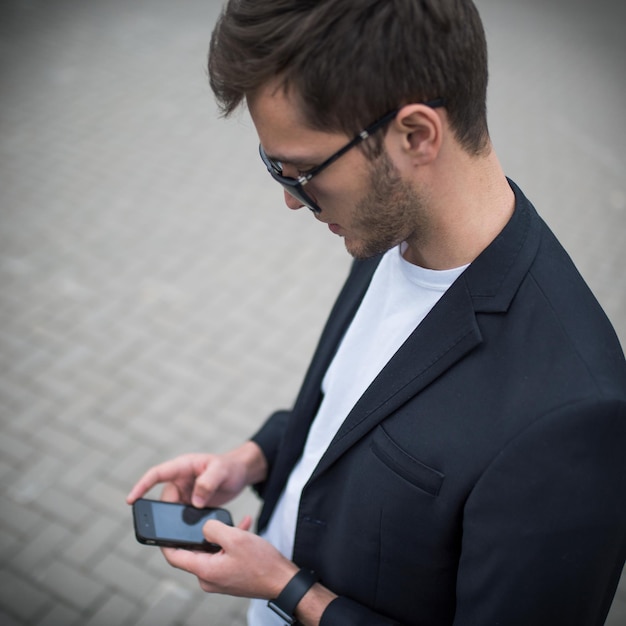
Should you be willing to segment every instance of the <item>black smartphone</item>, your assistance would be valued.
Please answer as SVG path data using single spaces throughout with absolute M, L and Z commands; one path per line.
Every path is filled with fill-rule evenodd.
M 139 499 L 133 505 L 133 514 L 136 538 L 140 543 L 151 545 L 198 550 L 214 553 L 219 551 L 221 547 L 205 540 L 202 533 L 202 529 L 206 521 L 214 519 L 231 526 L 233 525 L 230 513 L 226 509 L 216 508 L 207 508 L 199 509 L 189 505 L 144 499 Z

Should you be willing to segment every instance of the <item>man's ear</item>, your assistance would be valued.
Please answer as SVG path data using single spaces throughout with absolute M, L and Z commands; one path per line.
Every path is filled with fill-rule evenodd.
M 441 148 L 443 137 L 443 124 L 439 113 L 434 109 L 423 104 L 409 104 L 400 109 L 393 123 L 393 127 L 399 137 L 401 149 L 405 156 L 408 156 L 415 165 L 423 165 L 434 161 L 437 157 Z

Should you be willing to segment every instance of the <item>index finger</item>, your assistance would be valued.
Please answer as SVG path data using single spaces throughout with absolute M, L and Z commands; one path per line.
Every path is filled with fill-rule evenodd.
M 213 557 L 205 552 L 198 552 L 190 550 L 171 548 L 161 548 L 162 552 L 169 564 L 176 568 L 193 574 L 199 576 L 202 566 L 202 562 L 208 556 Z
M 165 482 L 171 482 L 182 475 L 180 461 L 176 459 L 154 466 L 146 471 L 142 477 L 136 483 L 129 493 L 126 500 L 129 505 L 133 503 L 156 485 Z

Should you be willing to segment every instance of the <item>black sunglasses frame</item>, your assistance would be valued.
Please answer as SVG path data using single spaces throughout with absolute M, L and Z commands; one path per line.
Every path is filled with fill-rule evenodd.
M 269 158 L 260 143 L 259 148 L 260 156 L 273 179 L 282 185 L 285 190 L 315 213 L 321 213 L 322 210 L 306 192 L 303 187 L 314 177 L 333 163 L 347 152 L 359 144 L 396 117 L 400 109 L 398 108 L 387 113 L 367 127 L 340 149 L 319 165 L 302 174 L 298 178 L 283 176 L 282 167 L 280 163 Z M 437 108 L 445 106 L 445 101 L 442 97 L 422 103 L 431 108 Z

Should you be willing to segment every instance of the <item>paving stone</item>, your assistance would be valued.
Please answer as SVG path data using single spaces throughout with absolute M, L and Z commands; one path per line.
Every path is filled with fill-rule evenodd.
M 126 441 L 124 433 L 114 426 L 98 420 L 96 417 L 84 419 L 80 429 L 80 435 L 88 441 L 92 442 L 93 446 L 97 449 L 104 450 L 116 449 L 124 445 Z
M 17 465 L 21 465 L 25 459 L 32 457 L 34 451 L 33 442 L 25 439 L 12 432 L 8 428 L 3 430 L 3 435 L 0 439 L 0 451 L 3 461 L 10 461 Z
M 35 626 L 84 626 L 83 617 L 80 611 L 66 605 L 58 603 L 55 603 L 41 618 L 34 622 Z M 110 622 L 111 625 L 116 622 Z
M 0 538 L 0 562 L 6 565 L 20 549 L 22 549 L 24 545 L 24 540 L 16 533 L 4 527 L 1 527 Z
M 8 498 L 5 494 L 0 494 L 0 525 L 22 538 L 32 535 L 42 529 L 45 524 L 42 514 L 29 506 L 25 506 Z
M 130 477 L 134 480 L 138 480 L 141 475 L 153 464 L 153 450 L 145 445 L 142 442 L 136 441 L 130 445 L 126 441 L 125 450 L 125 454 L 116 460 L 115 464 L 109 468 L 109 476 L 113 479 L 122 483 L 128 483 Z M 129 489 L 133 485 L 129 483 Z
M 50 454 L 41 455 L 34 452 L 35 461 L 22 470 L 20 479 L 11 485 L 8 490 L 8 494 L 14 501 L 27 504 L 46 497 L 46 494 L 50 494 L 50 490 L 56 481 L 56 478 L 60 473 L 66 462 L 57 457 Z
M 40 448 L 44 447 L 53 454 L 63 459 L 67 459 L 82 458 L 85 454 L 83 448 L 83 444 L 74 434 L 61 424 L 53 422 L 49 422 L 40 428 L 34 433 L 32 438 L 34 443 Z
M 22 543 L 22 547 L 10 561 L 25 576 L 32 576 L 33 572 L 42 567 L 42 565 L 65 554 L 65 549 L 71 541 L 72 535 L 72 531 L 59 523 L 51 520 L 47 520 L 45 527 L 42 531 L 33 536 L 29 541 Z
M 119 538 L 122 533 L 120 519 L 108 517 L 104 514 L 94 514 L 85 527 L 78 533 L 74 533 L 71 540 L 63 554 L 65 560 L 77 566 L 86 566 L 92 569 L 97 561 L 112 549 L 119 542 Z
M 137 623 L 137 626 L 169 626 L 176 623 L 182 615 L 189 611 L 189 606 L 194 595 L 187 589 L 181 587 L 172 582 L 165 582 L 160 584 L 157 588 L 151 595 L 151 602 Z
M 198 605 L 185 622 L 185 626 L 204 626 L 208 623 L 209 615 L 212 623 L 219 624 L 228 624 L 228 626 L 245 626 L 248 601 L 240 598 L 235 598 L 224 596 L 212 595 L 206 597 L 204 601 Z
M 82 454 L 72 455 L 72 463 L 67 463 L 59 479 L 59 484 L 71 492 L 88 489 L 90 484 L 95 478 L 104 474 L 111 459 L 107 453 L 95 449 L 85 444 L 82 449 Z
M 35 573 L 35 578 L 41 587 L 51 592 L 76 609 L 83 611 L 89 611 L 102 595 L 106 595 L 107 591 L 100 579 L 89 575 L 84 570 L 65 563 L 59 559 Z
M 0 457 L 0 484 L 9 485 L 14 483 L 18 481 L 20 477 L 19 469 L 13 464 L 7 462 L 5 458 Z
M 85 504 L 81 498 L 79 493 L 70 493 L 60 488 L 56 488 L 44 492 L 38 496 L 34 505 L 41 510 L 52 519 L 55 519 L 69 527 L 74 529 L 91 519 L 93 513 L 92 508 Z
M 32 618 L 48 604 L 49 604 L 51 599 L 50 595 L 40 589 L 37 584 L 30 580 L 22 578 L 14 573 L 3 569 L 0 573 L 0 602 L 3 610 L 7 611 L 12 615 L 21 620 L 28 620 Z
M 8 614 L 4 610 L 0 609 L 0 623 L 4 626 L 20 626 L 21 622 L 17 620 L 14 616 Z
M 87 621 L 83 622 L 82 626 L 108 626 L 112 625 L 121 626 L 135 624 L 134 617 L 138 611 L 137 604 L 120 595 L 112 595 L 108 597 L 104 603 Z
M 113 553 L 109 553 L 102 558 L 99 563 L 95 565 L 93 570 L 95 574 L 113 588 L 123 592 L 131 597 L 139 599 L 148 596 L 157 583 L 156 578 L 134 563 Z

